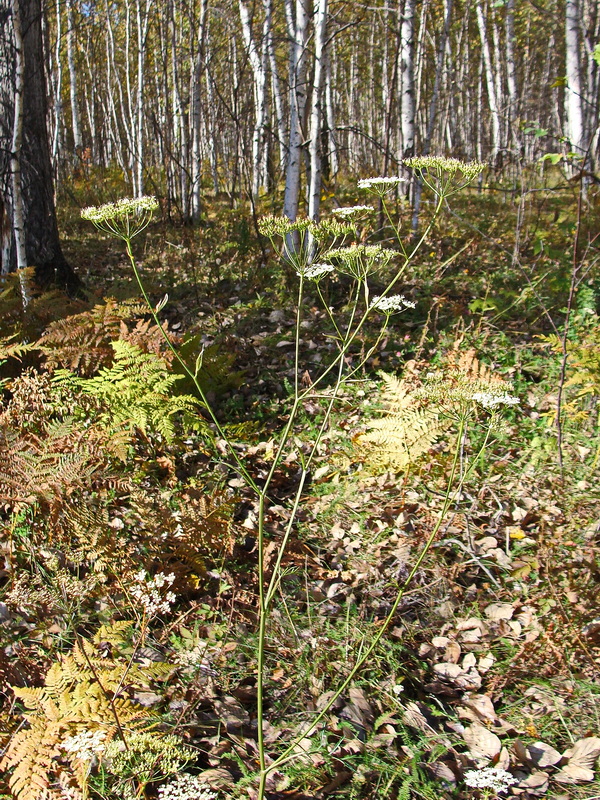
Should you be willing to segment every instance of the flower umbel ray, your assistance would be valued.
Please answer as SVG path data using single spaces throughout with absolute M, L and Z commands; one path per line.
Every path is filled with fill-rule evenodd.
M 123 239 L 130 239 L 146 228 L 150 221 L 154 212 L 160 207 L 156 198 L 152 196 L 144 196 L 137 198 L 124 198 L 113 203 L 108 203 L 103 205 L 84 208 L 81 213 L 82 218 L 91 222 L 99 229 Z

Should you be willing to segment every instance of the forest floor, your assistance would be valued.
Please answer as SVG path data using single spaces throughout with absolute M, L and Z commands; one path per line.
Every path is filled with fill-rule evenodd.
M 590 799 L 600 796 L 600 708 L 599 507 L 600 279 L 596 233 L 599 197 L 588 194 L 577 217 L 577 187 L 517 193 L 500 186 L 455 197 L 402 278 L 401 291 L 416 305 L 391 318 L 383 338 L 367 323 L 349 349 L 344 363 L 361 366 L 338 390 L 329 416 L 334 381 L 309 389 L 336 352 L 330 318 L 310 286 L 297 319 L 293 271 L 282 267 L 267 240 L 258 237 L 254 218 L 219 197 L 207 202 L 203 223 L 197 230 L 158 220 L 133 242 L 137 263 L 152 304 L 169 294 L 158 315 L 176 351 L 192 367 L 202 353 L 198 379 L 219 426 L 200 408 L 193 383 L 183 375 L 142 301 L 124 247 L 80 219 L 74 204 L 61 209 L 65 252 L 86 286 L 85 299 L 40 292 L 23 315 L 18 282 L 7 276 L 0 294 L 4 381 L 0 461 L 4 562 L 0 611 L 1 733 L 5 755 L 0 795 L 9 798 L 257 798 L 260 761 L 257 726 L 259 566 L 276 581 L 265 637 L 263 735 L 267 766 L 289 749 L 289 756 L 268 772 L 266 790 L 270 800 L 310 798 L 491 798 L 502 785 L 484 780 L 490 766 L 512 781 L 502 796 Z M 399 462 L 371 456 L 361 436 L 389 411 L 391 375 L 416 385 L 456 380 L 459 370 L 503 382 L 520 401 L 496 413 L 479 407 L 458 430 L 454 420 L 428 433 L 427 446 Z M 340 277 L 327 282 L 324 300 L 345 321 L 348 284 Z M 277 444 L 289 418 L 297 381 L 306 391 L 278 459 Z M 272 472 L 264 509 L 263 551 L 259 553 L 259 488 Z M 381 630 L 382 639 L 342 692 L 336 692 Z M 349 186 L 334 201 L 355 202 Z

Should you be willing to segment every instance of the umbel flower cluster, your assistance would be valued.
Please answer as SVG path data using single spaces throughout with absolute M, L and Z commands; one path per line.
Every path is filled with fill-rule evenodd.
M 158 788 L 158 794 L 159 800 L 213 800 L 217 796 L 201 778 L 187 773 L 181 773 L 172 780 Z
M 408 300 L 402 295 L 391 295 L 389 296 L 380 297 L 378 296 L 373 298 L 371 305 L 372 309 L 379 311 L 388 315 L 401 311 L 405 308 L 415 308 L 416 304 L 413 302 Z
M 363 189 L 382 196 L 396 187 L 400 184 L 406 182 L 406 178 L 398 176 L 391 176 L 389 177 L 375 177 L 363 179 L 360 179 L 357 184 L 360 189 Z
M 91 761 L 94 756 L 105 751 L 105 746 L 106 732 L 102 730 L 90 731 L 92 730 L 83 730 L 78 733 L 64 740 L 62 744 L 62 749 L 81 761 L 86 762 Z
M 259 220 L 258 225 L 260 233 L 270 238 L 277 236 L 284 238 L 292 234 L 304 235 L 309 234 L 317 241 L 321 241 L 328 237 L 341 237 L 353 233 L 353 228 L 336 219 L 329 219 L 317 222 L 305 217 L 300 217 L 293 221 L 284 216 L 267 215 Z
M 162 595 L 161 590 L 171 585 L 176 577 L 173 573 L 167 575 L 163 573 L 158 573 L 153 577 L 149 576 L 144 569 L 134 575 L 136 583 L 131 590 L 132 596 L 138 601 L 147 617 L 153 617 L 159 614 L 165 614 L 169 612 L 172 604 L 176 601 L 176 596 L 173 592 L 169 591 Z
M 485 167 L 484 163 L 476 161 L 465 162 L 455 158 L 450 158 L 439 156 L 417 156 L 403 161 L 403 164 L 408 167 L 421 172 L 430 172 L 439 174 L 444 173 L 448 173 L 452 175 L 459 173 L 465 181 L 470 182 L 482 172 Z
M 146 228 L 155 212 L 160 207 L 156 198 L 152 196 L 144 196 L 137 198 L 124 198 L 115 202 L 93 207 L 88 207 L 82 210 L 81 217 L 91 222 L 100 230 L 126 240 L 132 238 Z
M 345 207 L 339 207 L 332 209 L 331 213 L 341 217 L 344 219 L 351 219 L 374 211 L 373 206 L 363 205 L 355 205 L 357 206 Z
M 505 792 L 510 786 L 517 783 L 517 779 L 508 772 L 500 768 L 495 768 L 490 767 L 477 770 L 470 770 L 465 773 L 465 783 L 468 787 L 489 790 L 495 793 Z

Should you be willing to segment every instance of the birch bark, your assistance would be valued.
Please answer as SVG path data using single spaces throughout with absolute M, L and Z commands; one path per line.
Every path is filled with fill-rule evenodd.
M 566 133 L 571 145 L 572 150 L 582 155 L 585 151 L 581 75 L 579 40 L 580 10 L 578 0 L 566 0 L 565 56 L 566 66 L 565 109 Z
M 398 54 L 398 69 L 400 92 L 400 127 L 399 136 L 400 144 L 398 156 L 399 160 L 413 156 L 415 144 L 415 84 L 414 61 L 414 24 L 416 4 L 415 0 L 400 0 L 398 11 L 401 19 L 400 26 L 400 44 Z
M 495 81 L 486 22 L 487 12 L 485 15 L 481 2 L 476 2 L 475 7 L 481 45 L 482 51 L 482 55 L 491 121 L 492 147 L 492 157 L 494 157 L 499 153 L 501 146 L 501 125 Z
M 284 197 L 284 215 L 295 221 L 298 212 L 303 140 L 303 129 L 306 101 L 306 49 L 308 37 L 309 18 L 307 0 L 295 0 L 295 8 L 292 0 L 285 0 L 286 17 L 290 42 L 289 81 L 289 106 L 290 124 L 288 156 Z
M 72 123 L 73 140 L 75 152 L 80 155 L 83 147 L 83 139 L 79 106 L 77 72 L 75 58 L 75 33 L 73 11 L 73 4 L 74 0 L 67 0 L 66 4 L 67 14 L 67 57 L 69 76 L 70 99 Z
M 311 102 L 309 151 L 310 159 L 310 179 L 308 197 L 308 216 L 315 221 L 319 221 L 322 175 L 322 144 L 321 140 L 322 126 L 322 102 L 324 75 L 324 65 L 327 27 L 328 7 L 328 0 L 318 0 L 314 24 L 314 40 L 315 60 Z
M 192 222 L 196 224 L 200 220 L 201 206 L 201 181 L 202 161 L 201 138 L 202 123 L 201 104 L 201 89 L 202 75 L 205 68 L 205 42 L 208 0 L 201 0 L 199 25 L 198 26 L 198 50 L 193 71 L 191 95 L 192 156 L 191 175 L 191 208 Z
M 267 82 L 268 34 L 271 24 L 271 2 L 265 2 L 265 13 L 262 32 L 262 38 L 259 44 L 254 40 L 250 13 L 247 0 L 238 0 L 239 10 L 243 36 L 253 75 L 254 101 L 255 119 L 254 123 L 252 147 L 252 194 L 256 199 L 266 182 L 266 162 L 265 131 L 267 104 L 266 88 Z

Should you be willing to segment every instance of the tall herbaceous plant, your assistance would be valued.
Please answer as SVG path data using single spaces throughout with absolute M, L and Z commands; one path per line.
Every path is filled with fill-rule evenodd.
M 351 207 L 334 209 L 330 217 L 318 223 L 304 218 L 293 221 L 271 215 L 260 220 L 260 232 L 271 240 L 275 252 L 279 251 L 295 281 L 294 379 L 285 421 L 277 437 L 271 466 L 264 482 L 257 484 L 227 437 L 199 381 L 200 358 L 194 370 L 188 367 L 171 343 L 157 316 L 164 304 L 154 307 L 150 302 L 132 250 L 132 239 L 149 224 L 153 212 L 158 209 L 158 202 L 150 196 L 83 210 L 82 216 L 106 232 L 123 240 L 140 290 L 175 359 L 194 384 L 221 438 L 228 442 L 231 459 L 258 499 L 258 585 L 257 688 L 258 800 L 263 800 L 269 773 L 296 757 L 299 742 L 313 733 L 377 647 L 394 616 L 405 591 L 435 539 L 447 511 L 472 471 L 462 463 L 460 443 L 474 407 L 484 408 L 491 426 L 501 406 L 515 402 L 504 385 L 491 393 L 482 385 L 467 386 L 455 404 L 458 441 L 441 512 L 407 579 L 399 589 L 389 614 L 344 681 L 332 692 L 328 702 L 293 741 L 283 746 L 277 754 L 267 750 L 264 735 L 265 648 L 268 622 L 282 575 L 282 562 L 296 519 L 313 462 L 345 382 L 360 372 L 382 341 L 392 317 L 415 305 L 402 294 L 401 278 L 421 249 L 448 198 L 467 187 L 485 168 L 482 163 L 428 156 L 409 159 L 404 162 L 435 198 L 431 217 L 423 233 L 416 239 L 402 230 L 394 199 L 402 177 L 380 177 L 361 180 L 358 185 L 366 201 Z M 298 448 L 301 471 L 289 518 L 268 576 L 265 567 L 266 540 L 265 512 L 273 481 L 305 401 L 324 397 L 326 405 L 320 426 L 304 448 Z M 306 387 L 300 379 L 305 369 L 300 357 L 300 336 L 308 288 L 311 298 L 318 297 L 329 324 L 334 350 L 318 375 L 311 374 L 312 384 Z M 378 211 L 376 204 L 382 209 L 394 246 L 369 242 L 364 223 Z M 342 275 L 341 285 L 348 287 L 344 313 L 337 313 L 326 300 L 325 282 Z M 379 329 L 373 345 L 356 355 L 356 346 L 369 319 L 378 323 Z

